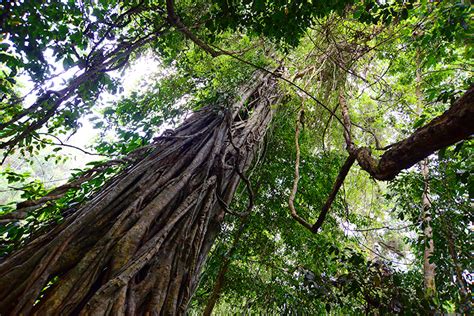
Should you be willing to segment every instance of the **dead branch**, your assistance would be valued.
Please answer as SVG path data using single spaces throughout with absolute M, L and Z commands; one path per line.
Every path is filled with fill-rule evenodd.
M 90 152 L 85 150 L 82 148 L 72 145 L 64 143 L 60 138 L 54 135 L 45 133 L 38 133 L 38 135 L 46 135 L 51 137 L 57 140 L 58 141 L 57 143 L 51 142 L 51 143 L 47 141 L 43 140 L 35 135 L 32 136 L 40 142 L 45 144 L 59 146 L 66 147 L 78 150 L 85 154 L 89 155 L 98 156 L 108 157 L 108 155 L 97 153 Z

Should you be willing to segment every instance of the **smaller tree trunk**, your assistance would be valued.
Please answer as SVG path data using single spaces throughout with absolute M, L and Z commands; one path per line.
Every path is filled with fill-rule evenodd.
M 434 248 L 433 233 L 431 225 L 431 210 L 429 178 L 429 162 L 428 157 L 419 162 L 424 185 L 422 196 L 422 220 L 423 224 L 424 248 L 423 264 L 424 282 L 425 296 L 431 299 L 434 295 L 436 290 L 435 283 L 435 269 L 436 267 L 434 263 L 430 263 L 430 258 L 434 253 Z M 418 115 L 422 113 L 423 98 L 421 89 L 422 79 L 420 56 L 420 51 L 417 49 L 416 60 L 417 67 L 416 72 L 416 84 L 417 110 Z
M 421 171 L 424 181 L 424 188 L 422 196 L 422 218 L 424 230 L 423 229 L 424 241 L 424 254 L 423 263 L 424 283 L 425 293 L 427 298 L 431 298 L 436 294 L 435 277 L 435 273 L 436 265 L 430 261 L 430 259 L 434 253 L 434 248 L 433 233 L 431 225 L 431 204 L 429 196 L 430 194 L 428 158 L 420 162 Z
M 204 312 L 203 311 L 203 316 L 210 316 L 221 294 L 224 284 L 225 280 L 225 276 L 228 270 L 231 260 L 232 255 L 235 253 L 241 237 L 245 229 L 248 217 L 247 216 L 242 219 L 242 222 L 237 232 L 234 237 L 233 243 L 227 252 L 223 260 L 221 267 L 219 271 L 211 294 L 208 299 Z

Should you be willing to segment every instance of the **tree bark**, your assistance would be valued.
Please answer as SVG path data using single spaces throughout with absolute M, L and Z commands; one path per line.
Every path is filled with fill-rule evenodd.
M 0 265 L 0 315 L 38 315 L 76 314 L 85 315 L 184 314 L 197 282 L 199 273 L 222 222 L 225 213 L 216 196 L 229 203 L 240 180 L 240 176 L 250 165 L 256 149 L 264 136 L 272 116 L 271 104 L 278 96 L 276 84 L 268 75 L 257 73 L 249 85 L 239 91 L 240 98 L 231 105 L 209 106 L 195 113 L 170 135 L 160 137 L 151 154 L 131 166 L 111 181 L 87 203 L 51 231 L 39 237 L 5 259 Z

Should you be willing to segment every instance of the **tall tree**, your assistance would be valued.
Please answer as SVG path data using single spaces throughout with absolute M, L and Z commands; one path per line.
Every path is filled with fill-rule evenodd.
M 225 211 L 218 202 L 229 203 L 240 178 L 250 165 L 257 146 L 264 135 L 272 115 L 271 106 L 278 96 L 274 80 L 269 80 L 268 75 L 257 73 L 251 86 L 240 90 L 241 98 L 230 105 L 222 104 L 221 108 L 209 106 L 194 114 L 170 135 L 162 135 L 149 154 L 108 183 L 97 195 L 52 231 L 39 238 L 11 256 L 1 264 L 2 278 L 10 286 L 3 286 L 1 309 L 4 313 L 71 313 L 78 312 L 87 314 L 184 313 L 197 282 L 200 269 L 218 231 Z M 34 304 L 43 289 L 49 282 L 53 283 L 42 296 L 39 304 Z M 59 277 L 61 282 L 53 281 Z

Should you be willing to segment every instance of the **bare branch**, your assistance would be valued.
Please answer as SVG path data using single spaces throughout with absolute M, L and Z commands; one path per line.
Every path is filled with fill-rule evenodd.
M 79 147 L 72 145 L 64 143 L 63 141 L 56 136 L 51 134 L 43 133 L 37 133 L 41 135 L 46 135 L 51 137 L 57 140 L 59 142 L 57 143 L 51 143 L 34 136 L 33 137 L 42 143 L 51 145 L 67 147 L 75 149 L 80 151 L 84 153 L 84 154 L 98 156 L 109 157 L 109 156 L 104 154 L 94 153 L 87 151 Z
M 391 230 L 393 231 L 402 230 L 416 226 L 419 223 L 414 223 L 416 224 L 410 224 L 399 227 L 384 226 L 378 227 L 365 228 L 357 229 L 352 229 L 345 227 L 343 228 L 346 230 L 356 232 L 364 232 L 382 230 Z

